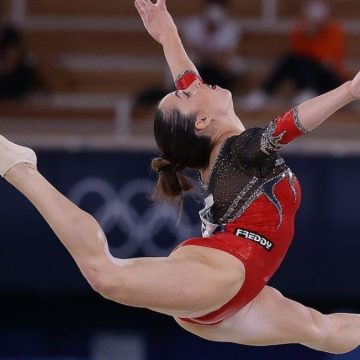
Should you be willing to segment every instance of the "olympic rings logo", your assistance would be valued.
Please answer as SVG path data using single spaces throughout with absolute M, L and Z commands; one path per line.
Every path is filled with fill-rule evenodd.
M 120 244 L 114 244 L 109 237 L 109 247 L 114 257 L 131 257 L 140 250 L 147 256 L 167 256 L 176 245 L 178 243 L 199 233 L 199 225 L 191 223 L 189 216 L 184 212 L 181 223 L 175 226 L 178 218 L 177 209 L 172 206 L 165 204 L 153 205 L 149 200 L 149 205 L 140 205 L 145 207 L 140 210 L 133 205 L 135 199 L 140 195 L 148 196 L 154 190 L 155 183 L 147 179 L 138 179 L 132 180 L 124 185 L 117 191 L 112 184 L 101 178 L 89 177 L 78 182 L 69 192 L 68 197 L 76 204 L 81 207 L 85 199 L 89 195 L 95 195 L 100 198 L 100 205 L 96 210 L 91 212 L 103 229 L 107 235 L 118 228 L 126 237 L 126 239 L 117 239 L 121 240 Z M 158 234 L 165 229 L 176 239 L 165 247 L 161 246 L 155 241 Z

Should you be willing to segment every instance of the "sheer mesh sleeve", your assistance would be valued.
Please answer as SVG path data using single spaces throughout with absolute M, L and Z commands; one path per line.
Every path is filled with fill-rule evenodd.
M 255 163 L 260 162 L 269 155 L 261 151 L 261 141 L 264 129 L 260 128 L 251 128 L 246 130 L 240 135 L 233 138 L 230 144 L 231 148 L 230 152 L 232 157 L 238 160 L 243 166 L 252 165 Z
M 270 171 L 275 164 L 276 160 L 280 158 L 279 151 L 282 147 L 298 137 L 308 132 L 301 124 L 298 117 L 297 108 L 294 108 L 270 122 L 265 128 L 251 128 L 246 130 L 241 134 L 232 138 L 230 145 L 230 151 L 231 157 L 235 159 L 236 163 L 243 168 L 255 167 L 259 171 L 262 176 Z
M 234 162 L 238 167 L 243 169 L 244 173 L 250 176 L 262 177 L 267 175 L 273 168 L 275 166 L 276 160 L 279 156 L 277 153 L 267 154 L 261 151 L 261 141 L 264 129 L 260 128 L 251 128 L 246 130 L 240 135 L 233 138 L 230 144 L 230 155 Z

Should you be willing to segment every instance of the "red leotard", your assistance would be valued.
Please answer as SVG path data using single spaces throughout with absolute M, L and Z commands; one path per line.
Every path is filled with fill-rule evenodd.
M 198 318 L 181 320 L 194 323 L 210 325 L 218 323 L 237 312 L 256 297 L 265 286 L 282 262 L 293 239 L 295 215 L 301 200 L 301 189 L 298 181 L 278 152 L 284 145 L 306 132 L 299 119 L 297 107 L 272 121 L 264 128 L 251 128 L 238 135 L 226 139 L 220 151 L 210 175 L 208 184 L 202 184 L 205 200 L 205 207 L 200 213 L 203 226 L 203 238 L 194 238 L 185 241 L 178 246 L 196 245 L 208 247 L 224 251 L 238 258 L 245 266 L 245 281 L 238 293 L 227 303 L 217 310 Z M 197 80 L 195 74 L 192 81 Z
M 277 184 L 274 192 L 283 207 L 283 219 L 281 226 L 277 229 L 278 215 L 272 204 L 264 194 L 254 201 L 241 217 L 226 225 L 224 232 L 218 232 L 207 238 L 196 238 L 185 241 L 179 246 L 195 245 L 208 247 L 224 251 L 238 258 L 244 265 L 246 274 L 245 281 L 237 295 L 219 309 L 207 315 L 193 319 L 181 319 L 188 322 L 210 325 L 218 323 L 237 312 L 256 297 L 265 286 L 277 269 L 284 258 L 293 238 L 295 214 L 301 199 L 300 185 L 295 180 L 296 199 L 287 178 Z M 246 232 L 242 231 L 243 236 L 237 236 L 233 233 L 238 229 L 245 230 L 260 236 L 251 236 L 251 240 L 245 237 Z M 271 242 L 272 246 L 270 251 L 266 249 L 265 245 L 261 245 L 261 238 Z

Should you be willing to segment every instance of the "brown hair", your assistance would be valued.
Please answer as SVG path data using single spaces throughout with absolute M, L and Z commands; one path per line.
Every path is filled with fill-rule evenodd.
M 193 189 L 193 185 L 190 179 L 186 176 L 182 174 L 182 169 L 177 167 L 168 160 L 161 157 L 159 157 L 152 160 L 151 165 L 152 169 L 157 172 L 159 178 L 157 186 L 154 194 L 154 198 L 158 200 L 167 200 L 174 201 L 185 192 L 189 191 Z
M 151 165 L 152 169 L 158 173 L 159 178 L 154 195 L 155 199 L 162 200 L 167 200 L 175 202 L 179 201 L 182 207 L 182 194 L 193 189 L 193 185 L 190 179 L 182 173 L 187 168 L 199 170 L 208 166 L 211 152 L 213 148 L 213 143 L 210 137 L 196 135 L 195 128 L 196 114 L 184 115 L 178 109 L 171 112 L 165 112 L 158 108 L 155 115 L 154 124 L 154 134 L 157 145 L 162 154 L 157 158 L 153 159 Z

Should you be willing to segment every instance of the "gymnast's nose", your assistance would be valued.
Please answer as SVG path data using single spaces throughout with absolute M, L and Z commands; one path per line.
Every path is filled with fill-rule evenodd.
M 203 82 L 201 80 L 197 80 L 193 82 L 188 89 L 187 92 L 189 92 L 193 94 L 195 94 L 197 91 L 198 90 L 205 86 Z

